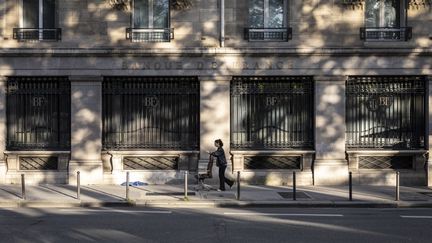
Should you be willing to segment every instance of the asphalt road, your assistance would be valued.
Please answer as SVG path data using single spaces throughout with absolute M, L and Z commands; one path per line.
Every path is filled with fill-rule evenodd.
M 258 208 L 230 209 L 226 208 L 176 209 L 122 208 L 101 208 L 97 209 L 81 208 L 50 209 L 44 208 L 13 208 L 0 210 L 0 242 L 62 242 L 199 242 L 345 242 L 379 243 L 390 242 L 432 242 L 432 209 L 310 209 Z

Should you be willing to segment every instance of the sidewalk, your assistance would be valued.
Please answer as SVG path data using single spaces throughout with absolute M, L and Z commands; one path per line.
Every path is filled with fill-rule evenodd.
M 59 185 L 45 184 L 47 185 L 26 186 L 26 200 L 21 199 L 21 185 L 0 185 L 0 207 L 85 207 L 120 206 L 165 207 L 428 207 L 432 207 L 432 190 L 425 187 L 400 187 L 400 201 L 395 201 L 395 187 L 383 186 L 353 186 L 353 201 L 349 201 L 348 187 L 337 187 L 303 186 L 297 188 L 296 201 L 292 200 L 292 187 L 281 187 L 246 185 L 241 187 L 240 200 L 236 199 L 236 186 L 224 192 L 196 190 L 196 185 L 189 185 L 189 194 L 187 200 L 184 199 L 183 185 L 150 185 L 130 187 L 130 201 L 125 200 L 126 190 L 125 186 L 115 185 L 91 185 L 81 186 L 80 200 L 76 199 L 76 187 L 71 185 Z

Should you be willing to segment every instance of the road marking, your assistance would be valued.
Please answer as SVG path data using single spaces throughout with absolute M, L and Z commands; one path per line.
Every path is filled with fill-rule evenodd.
M 280 213 L 236 213 L 224 212 L 224 215 L 230 215 L 249 216 L 289 216 L 308 217 L 343 217 L 343 215 L 341 214 L 298 214 Z
M 107 213 L 111 213 L 115 212 L 116 213 L 137 213 L 156 214 L 170 214 L 173 212 L 171 211 L 160 211 L 142 210 L 128 210 L 110 209 L 60 209 L 60 211 L 71 212 L 78 212 L 83 211 L 94 212 Z
M 156 214 L 170 214 L 173 212 L 171 211 L 147 211 L 137 210 L 139 211 L 133 210 L 107 210 L 107 212 L 111 212 L 128 213 L 139 213 Z
M 410 218 L 425 219 L 432 219 L 432 216 L 422 216 L 406 215 L 400 215 L 401 218 Z

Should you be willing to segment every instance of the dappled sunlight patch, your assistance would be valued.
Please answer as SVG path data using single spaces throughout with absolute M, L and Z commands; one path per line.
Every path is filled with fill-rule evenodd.
M 87 109 L 80 109 L 80 110 L 76 112 L 76 118 L 80 121 L 78 122 L 88 123 L 92 123 L 98 121 L 99 117 L 98 116 L 94 111 Z

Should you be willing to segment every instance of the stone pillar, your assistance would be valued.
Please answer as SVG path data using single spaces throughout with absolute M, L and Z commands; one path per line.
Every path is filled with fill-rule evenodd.
M 227 170 L 228 172 L 231 168 L 230 157 L 229 150 L 230 152 L 230 84 L 231 76 L 223 76 L 221 77 L 200 77 L 200 150 L 199 163 L 204 163 L 207 165 L 209 156 L 206 151 L 213 151 L 216 149 L 214 145 L 214 140 L 221 139 L 224 144 L 223 148 L 224 148 L 229 166 Z M 213 173 L 215 179 L 217 177 L 216 166 L 213 166 Z
M 69 184 L 76 184 L 76 172 L 81 171 L 81 184 L 97 184 L 103 182 L 103 167 L 101 155 L 102 143 L 102 78 L 99 76 L 70 76 L 71 84 L 71 160 L 69 164 Z
M 6 146 L 7 135 L 6 124 L 6 77 L 0 76 L 0 183 L 5 183 L 7 170 L 5 154 Z
M 346 76 L 319 76 L 315 78 L 315 146 L 316 152 L 313 171 L 314 175 L 314 185 L 339 185 L 347 183 L 348 179 L 348 164 L 345 155 L 346 128 L 345 117 L 345 86 Z
M 427 186 L 431 188 L 432 188 L 432 137 L 432 88 L 432 76 L 429 76 L 428 79 L 428 121 L 427 125 L 428 135 L 428 149 L 429 151 L 428 156 L 428 160 L 426 168 L 427 178 Z

